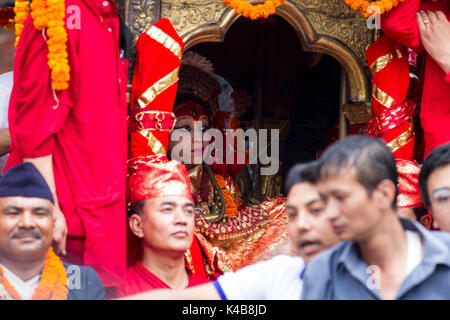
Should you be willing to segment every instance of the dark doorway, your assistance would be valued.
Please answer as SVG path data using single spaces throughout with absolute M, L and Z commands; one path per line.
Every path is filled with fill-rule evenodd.
M 228 81 L 234 90 L 246 90 L 253 98 L 253 104 L 244 117 L 246 126 L 269 129 L 274 128 L 280 129 L 280 159 L 282 163 L 280 175 L 285 176 L 289 169 L 295 163 L 314 160 L 321 149 L 330 141 L 336 140 L 338 135 L 337 125 L 339 113 L 341 65 L 330 56 L 304 51 L 299 37 L 290 24 L 280 17 L 274 16 L 268 19 L 255 21 L 239 18 L 229 29 L 222 43 L 201 43 L 189 49 L 208 58 L 212 63 L 216 73 Z

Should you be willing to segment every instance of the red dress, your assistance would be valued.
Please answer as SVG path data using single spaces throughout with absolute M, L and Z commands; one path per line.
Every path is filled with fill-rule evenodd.
M 127 277 L 126 284 L 122 287 L 117 288 L 116 292 L 117 298 L 138 294 L 147 291 L 158 289 L 170 289 L 170 287 L 156 276 L 144 267 L 141 262 L 137 262 L 134 266 L 129 268 L 127 271 Z M 193 274 L 189 272 L 189 282 L 187 288 L 209 282 L 210 280 Z
M 116 3 L 110 0 L 66 0 L 66 8 L 72 5 L 80 7 L 80 29 L 70 28 L 67 24 L 69 62 L 71 70 L 70 88 L 56 93 L 59 103 L 57 107 L 52 88 L 47 56 L 48 49 L 41 32 L 33 28 L 31 16 L 27 20 L 17 49 L 14 70 L 14 84 L 9 109 L 9 122 L 12 141 L 9 160 L 6 169 L 19 163 L 25 158 L 33 158 L 53 155 L 53 165 L 58 202 L 68 224 L 68 261 L 91 266 L 96 270 L 105 286 L 119 285 L 126 271 L 126 226 L 125 203 L 127 149 L 127 108 L 126 104 L 127 64 L 122 61 L 119 50 L 119 23 Z
M 450 142 L 450 73 L 446 74 L 438 64 L 428 55 L 426 61 L 423 94 L 422 93 L 421 119 L 421 123 L 424 130 L 425 148 L 425 156 L 432 150 L 438 146 Z M 447 3 L 418 0 L 409 0 L 401 3 L 396 8 L 382 16 L 382 30 L 391 38 L 400 44 L 411 48 L 418 52 L 425 50 L 421 43 L 420 34 L 416 18 L 416 14 L 419 10 L 430 11 L 443 11 L 449 20 L 450 16 L 450 0 Z

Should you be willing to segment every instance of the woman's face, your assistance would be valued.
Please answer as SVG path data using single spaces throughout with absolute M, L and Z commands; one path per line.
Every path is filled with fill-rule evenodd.
M 201 164 L 203 160 L 203 151 L 209 142 L 203 140 L 203 133 L 209 129 L 209 121 L 205 117 L 195 122 L 192 117 L 179 117 L 177 120 L 174 128 L 169 137 L 168 152 L 168 156 L 170 159 L 178 161 L 185 164 L 187 168 L 189 168 L 197 164 Z

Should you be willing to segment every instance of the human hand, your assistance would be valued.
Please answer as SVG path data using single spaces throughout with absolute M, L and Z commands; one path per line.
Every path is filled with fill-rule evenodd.
M 421 11 L 417 13 L 416 18 L 418 22 L 422 44 L 426 51 L 444 71 L 447 75 L 450 71 L 450 23 L 445 15 L 442 11 L 438 11 L 434 12 L 430 11 Z
M 242 117 L 246 112 L 248 108 L 252 105 L 252 96 L 250 95 L 245 91 L 232 91 L 230 94 L 230 101 L 229 101 L 233 114 L 238 118 Z
M 54 247 L 59 254 L 66 255 L 66 246 L 67 234 L 68 232 L 67 227 L 66 220 L 64 215 L 60 209 L 58 204 L 56 204 L 53 212 L 54 224 L 53 237 Z

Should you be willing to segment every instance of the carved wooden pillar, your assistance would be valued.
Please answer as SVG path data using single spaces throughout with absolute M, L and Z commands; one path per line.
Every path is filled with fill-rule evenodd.
M 117 0 L 119 13 L 129 28 L 133 35 L 132 50 L 132 55 L 130 59 L 130 68 L 129 79 L 131 83 L 135 57 L 135 44 L 140 34 L 148 28 L 161 17 L 160 11 L 161 5 L 161 0 Z

